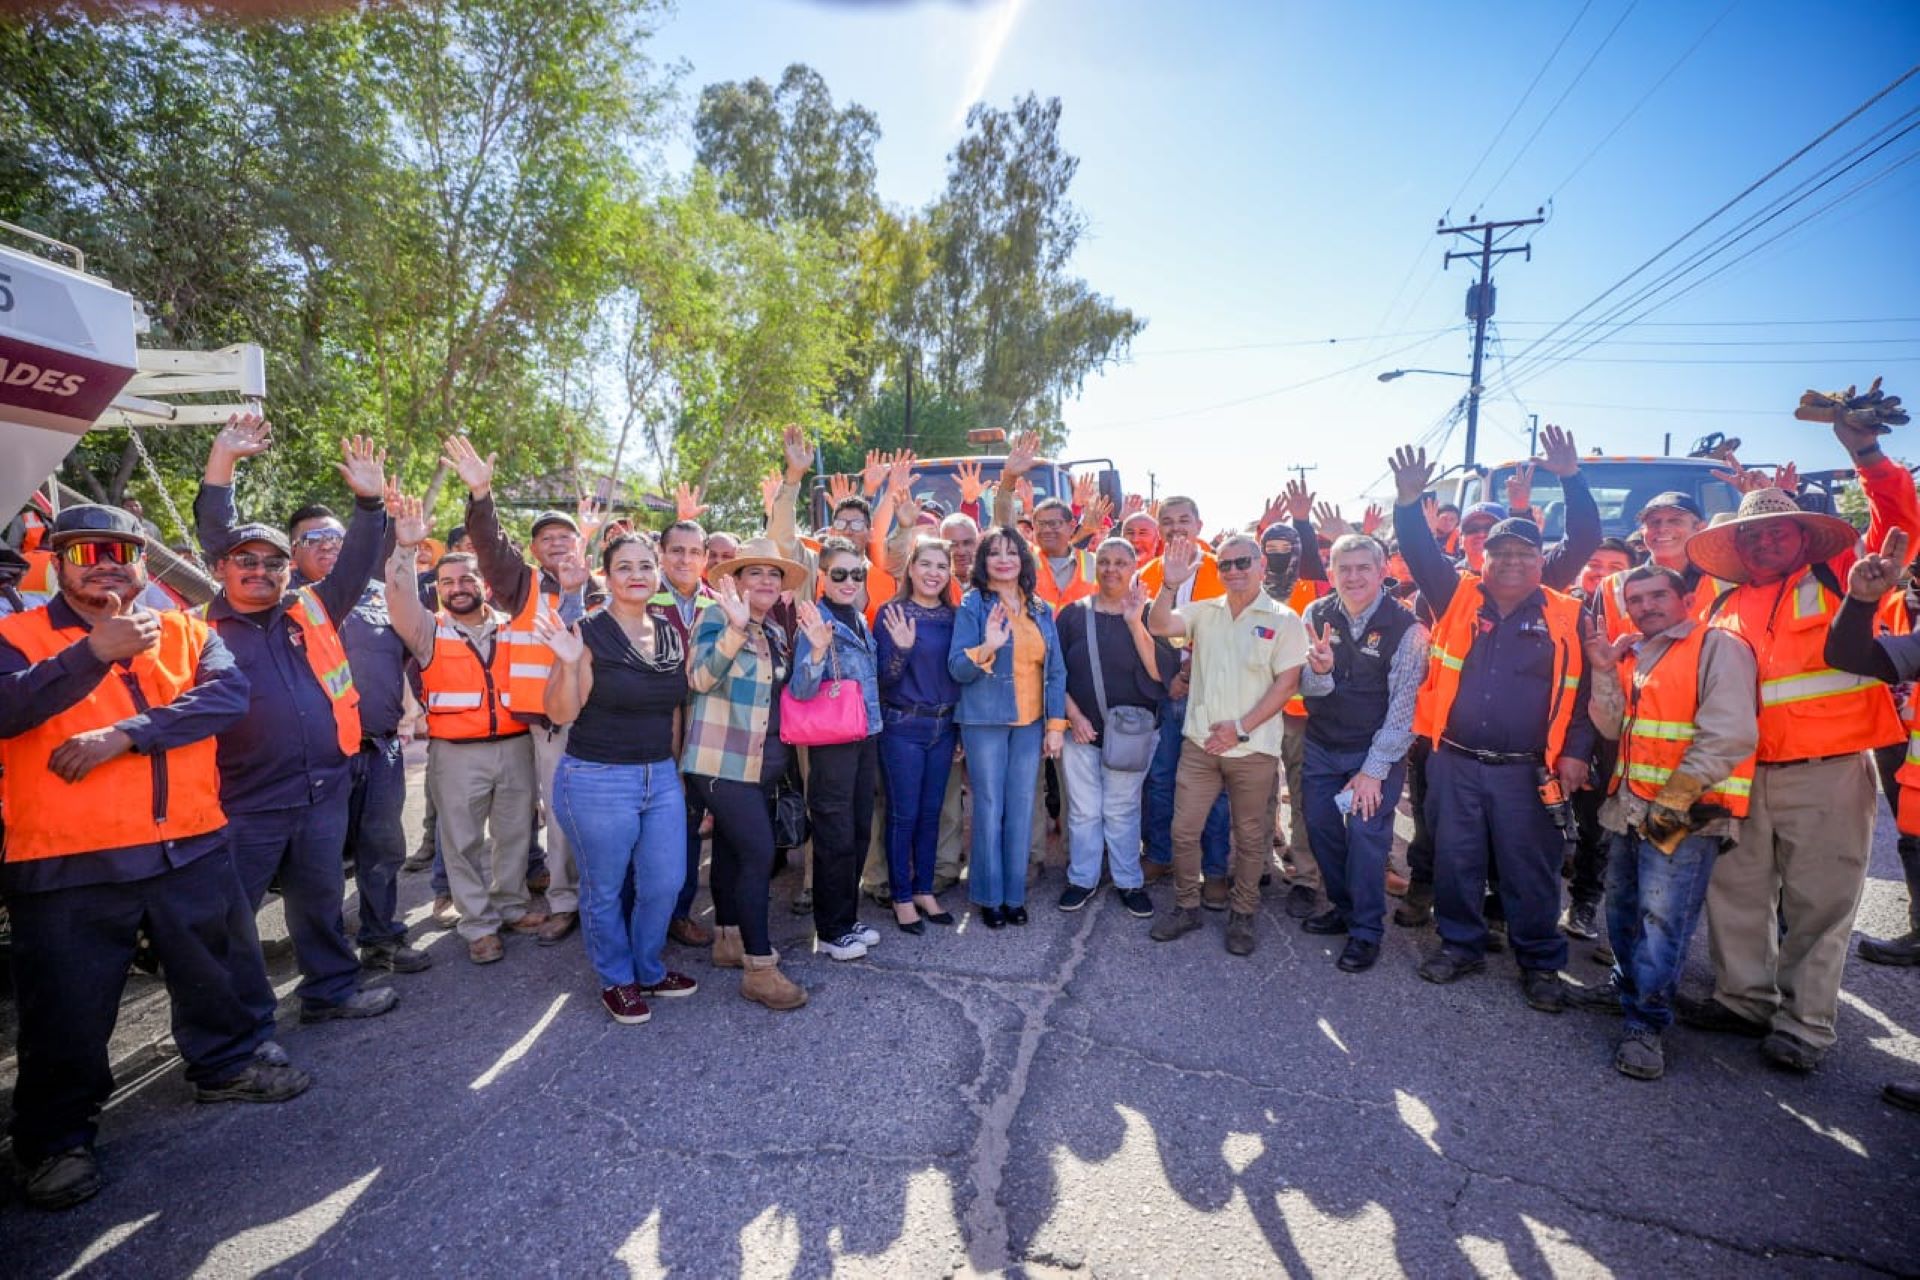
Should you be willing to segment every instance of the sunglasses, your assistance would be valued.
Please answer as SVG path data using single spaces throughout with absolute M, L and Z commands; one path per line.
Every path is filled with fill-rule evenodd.
M 261 556 L 248 553 L 227 556 L 230 562 L 244 571 L 264 569 L 270 573 L 279 573 L 289 569 L 290 561 L 288 557 L 280 555 Z
M 309 546 L 323 546 L 329 544 L 341 544 L 344 540 L 344 535 L 341 531 L 326 529 L 308 531 L 300 535 L 298 541 Z
M 867 569 L 863 567 L 856 568 L 835 568 L 827 571 L 827 578 L 834 583 L 841 583 L 850 579 L 857 583 L 863 583 L 867 577 Z
M 144 548 L 137 544 L 119 541 L 88 541 L 69 544 L 60 553 L 68 563 L 78 567 L 91 567 L 103 562 L 125 565 L 140 563 L 144 557 Z
M 1230 558 L 1221 558 L 1217 560 L 1217 566 L 1221 571 L 1226 572 L 1246 571 L 1252 568 L 1256 562 L 1256 558 L 1250 555 Z

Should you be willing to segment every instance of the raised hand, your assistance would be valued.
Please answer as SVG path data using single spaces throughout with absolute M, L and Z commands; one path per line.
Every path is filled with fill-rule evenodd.
M 1315 505 L 1313 512 L 1313 521 L 1317 531 L 1325 534 L 1330 537 L 1337 538 L 1352 531 L 1339 506 L 1323 502 Z
M 861 472 L 861 490 L 864 495 L 871 496 L 877 494 L 889 468 L 891 460 L 890 456 L 878 450 L 869 450 L 866 455 L 865 463 Z
M 380 499 L 384 496 L 386 482 L 384 473 L 385 451 L 377 448 L 372 439 L 364 436 L 353 436 L 342 440 L 343 461 L 336 466 L 349 489 L 359 498 Z
M 1362 516 L 1361 532 L 1369 536 L 1373 536 L 1385 521 L 1385 514 L 1377 504 L 1369 503 Z
M 1124 613 L 1130 620 L 1144 625 L 1144 612 L 1151 601 L 1151 595 L 1137 573 L 1132 577 L 1123 606 Z
M 1076 477 L 1073 482 L 1072 505 L 1076 511 L 1084 511 L 1097 494 L 1097 477 L 1089 472 Z
M 846 475 L 836 474 L 828 477 L 827 482 L 830 509 L 837 508 L 843 501 L 856 496 L 856 491 L 852 478 Z
M 556 563 L 554 570 L 556 579 L 563 593 L 570 594 L 586 586 L 591 580 L 591 573 L 582 556 L 576 552 L 563 558 Z
M 1311 670 L 1317 674 L 1325 674 L 1331 671 L 1334 663 L 1333 644 L 1334 631 L 1330 623 L 1321 626 L 1317 635 L 1310 631 L 1311 641 L 1307 656 L 1307 664 Z
M 156 646 L 160 636 L 160 624 L 157 616 L 149 610 L 139 609 L 129 612 L 117 594 L 109 593 L 108 598 L 114 615 L 94 625 L 88 635 L 88 646 L 100 661 L 109 663 L 132 658 Z
M 1440 532 L 1439 525 L 1439 504 L 1437 498 L 1431 495 L 1423 495 L 1421 501 L 1422 514 L 1428 529 L 1438 538 Z
M 1388 464 L 1396 486 L 1397 505 L 1405 506 L 1417 503 L 1432 481 L 1433 467 L 1427 458 L 1425 449 L 1411 446 L 1403 446 L 1395 451 Z
M 996 601 L 989 612 L 985 626 L 983 639 L 991 651 L 997 651 L 1009 643 L 1012 635 L 1012 624 L 1004 603 Z
M 799 632 L 808 642 L 814 656 L 824 660 L 828 654 L 833 642 L 832 627 L 817 605 L 811 601 L 802 600 L 795 605 L 796 622 Z
M 212 448 L 234 459 L 256 456 L 266 451 L 271 445 L 271 425 L 258 413 L 241 413 L 230 416 L 225 425 L 215 438 Z
M 1629 632 L 1611 643 L 1588 614 L 1582 613 L 1579 624 L 1580 636 L 1584 655 L 1590 668 L 1596 671 L 1610 673 L 1617 671 L 1619 661 L 1641 638 L 1637 632 Z
M 444 442 L 442 463 L 455 472 L 474 498 L 484 497 L 489 493 L 498 454 L 490 454 L 484 458 L 480 457 L 467 437 L 455 435 Z
M 786 481 L 797 483 L 813 465 L 814 451 L 798 424 L 788 424 L 783 430 L 783 454 L 786 466 Z
M 1790 495 L 1798 495 L 1800 486 L 1796 463 L 1790 462 L 1776 469 L 1773 485 Z
M 1132 516 L 1145 511 L 1147 504 L 1143 496 L 1136 493 L 1125 494 L 1119 515 L 1119 521 L 1124 522 Z
M 585 644 L 576 626 L 571 628 L 560 623 L 557 616 L 541 610 L 535 620 L 534 630 L 538 639 L 549 648 L 559 661 L 570 664 L 579 661 L 585 654 Z
M 782 477 L 779 471 L 775 470 L 761 479 L 759 487 L 763 503 L 763 511 L 770 522 L 782 484 Z
M 1579 459 L 1577 445 L 1571 432 L 1553 424 L 1548 424 L 1542 428 L 1541 440 L 1543 457 L 1540 464 L 1550 473 L 1563 478 L 1575 474 L 1579 469 Z
M 1031 517 L 1036 505 L 1035 491 L 1031 481 L 1024 475 L 1015 480 L 1015 491 L 1017 510 Z
M 1290 519 L 1290 512 L 1284 491 L 1266 503 L 1255 526 L 1258 529 L 1263 529 L 1275 523 Z
M 1897 587 L 1905 570 L 1910 538 L 1903 528 L 1895 527 L 1889 531 L 1880 552 L 1861 556 L 1850 568 L 1847 585 L 1849 596 L 1872 604 Z
M 976 460 L 962 461 L 956 466 L 955 477 L 959 490 L 962 503 L 977 503 L 985 492 L 986 486 L 981 477 L 981 464 Z
M 429 536 L 429 528 L 424 514 L 422 501 L 391 490 L 387 499 L 388 513 L 395 523 L 395 543 L 402 548 L 416 548 Z
M 1040 446 L 1038 436 L 1030 431 L 1016 434 L 1010 443 L 1009 451 L 1003 467 L 1003 476 L 1024 477 L 1036 464 Z
M 912 470 L 916 456 L 912 450 L 901 450 L 894 454 L 890 460 L 886 482 L 889 494 L 899 503 L 904 503 L 911 498 L 913 482 L 916 478 Z
M 704 487 L 681 482 L 676 486 L 675 495 L 676 520 L 685 521 L 696 520 L 711 509 L 709 505 L 704 503 Z
M 1290 519 L 1295 522 L 1310 519 L 1313 510 L 1315 494 L 1307 488 L 1302 479 L 1298 478 L 1288 482 L 1281 493 Z
M 1726 458 L 1728 469 L 1709 472 L 1713 478 L 1723 481 L 1742 495 L 1770 486 L 1772 482 L 1763 471 L 1744 469 L 1733 455 L 1729 453 Z
M 1111 514 L 1111 502 L 1103 495 L 1095 494 L 1082 509 L 1080 525 L 1087 530 L 1095 530 L 1100 529 Z
M 736 578 L 733 574 L 720 575 L 711 585 L 718 605 L 732 628 L 743 631 L 748 627 L 751 617 L 751 611 L 747 602 L 740 594 Z
M 890 604 L 879 613 L 880 621 L 896 648 L 904 651 L 912 649 L 917 641 L 917 622 L 906 615 L 906 611 L 898 604 Z
M 1163 584 L 1168 587 L 1178 587 L 1194 576 L 1201 561 L 1201 551 L 1191 538 L 1181 535 L 1173 538 L 1169 543 L 1162 558 Z
M 1530 509 L 1531 490 L 1535 464 L 1531 462 L 1523 462 L 1516 467 L 1514 474 L 1506 480 L 1505 487 L 1508 507 L 1509 511 L 1526 511 Z

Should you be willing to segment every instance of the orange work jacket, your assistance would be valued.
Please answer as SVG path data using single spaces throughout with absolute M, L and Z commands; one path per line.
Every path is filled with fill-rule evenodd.
M 1617 762 L 1607 787 L 1610 795 L 1624 782 L 1634 794 L 1652 801 L 1680 764 L 1696 732 L 1695 716 L 1698 706 L 1700 654 L 1709 628 L 1695 625 L 1685 637 L 1671 643 L 1652 667 L 1640 672 L 1634 653 L 1620 659 L 1619 680 L 1627 698 Z M 1756 758 L 1750 755 L 1725 779 L 1715 780 L 1698 802 L 1720 806 L 1736 817 L 1744 817 L 1748 811 Z

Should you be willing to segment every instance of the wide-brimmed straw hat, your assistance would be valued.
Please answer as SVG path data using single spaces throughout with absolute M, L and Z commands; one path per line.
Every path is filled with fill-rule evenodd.
M 1841 518 L 1804 511 L 1783 489 L 1769 487 L 1745 494 L 1734 517 L 1694 534 L 1685 545 L 1688 558 L 1699 570 L 1723 581 L 1744 582 L 1750 577 L 1737 552 L 1737 538 L 1741 527 L 1764 522 L 1786 520 L 1799 524 L 1806 538 L 1805 563 L 1822 563 L 1855 546 L 1858 535 L 1853 526 Z
M 710 581 L 719 576 L 736 576 L 747 568 L 759 565 L 775 567 L 782 573 L 783 589 L 797 590 L 806 580 L 807 571 L 804 565 L 781 556 L 774 542 L 770 538 L 759 537 L 748 540 L 742 544 L 736 557 L 709 569 L 708 576 Z

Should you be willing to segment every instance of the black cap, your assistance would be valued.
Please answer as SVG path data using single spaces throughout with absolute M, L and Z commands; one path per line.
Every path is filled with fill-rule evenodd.
M 581 533 L 574 517 L 557 510 L 549 510 L 538 515 L 531 526 L 529 537 L 536 537 L 544 527 L 553 524 L 563 524 L 577 534 Z
M 1263 547 L 1270 540 L 1284 541 L 1297 548 L 1299 541 L 1298 534 L 1291 525 L 1281 522 L 1274 522 L 1259 532 L 1259 542 Z
M 1645 503 L 1636 516 L 1636 521 L 1643 522 L 1649 511 L 1665 508 L 1675 509 L 1688 513 L 1697 519 L 1704 520 L 1706 515 L 1697 500 L 1690 495 L 1677 491 L 1667 491 L 1656 495 Z
M 1511 538 L 1521 540 L 1537 550 L 1543 546 L 1542 536 L 1539 529 L 1532 520 L 1522 517 L 1510 517 L 1497 523 L 1489 533 L 1485 544 L 1490 548 L 1499 540 Z
M 450 549 L 468 533 L 465 525 L 455 525 L 449 531 L 446 538 L 446 544 Z
M 56 551 L 74 542 L 101 540 L 115 540 L 144 545 L 146 540 L 144 528 L 139 519 L 121 508 L 99 504 L 78 504 L 62 509 L 55 519 L 48 541 L 49 548 Z
M 275 526 L 257 522 L 239 525 L 231 529 L 224 547 L 220 554 L 224 557 L 229 556 L 240 547 L 250 542 L 264 542 L 282 554 L 292 556 L 291 547 L 285 534 Z
M 1596 553 L 1600 551 L 1611 551 L 1626 556 L 1630 560 L 1634 559 L 1636 554 L 1631 546 L 1621 538 L 1609 536 L 1603 538 L 1596 549 Z

